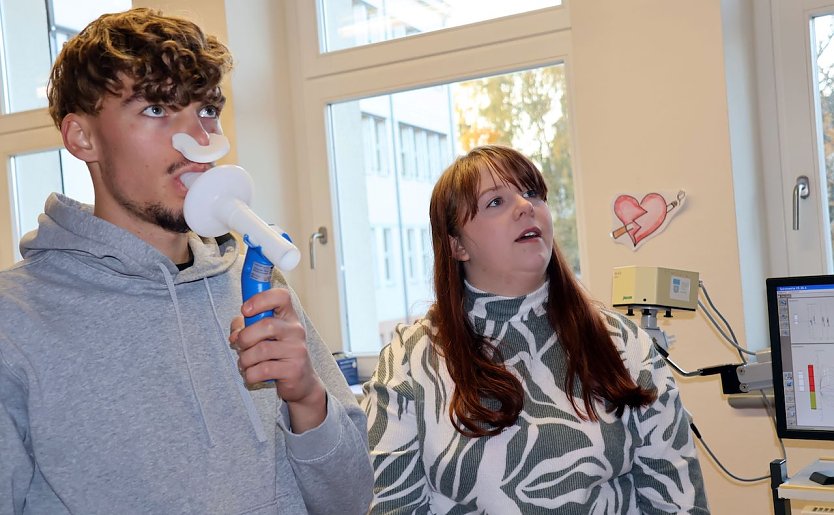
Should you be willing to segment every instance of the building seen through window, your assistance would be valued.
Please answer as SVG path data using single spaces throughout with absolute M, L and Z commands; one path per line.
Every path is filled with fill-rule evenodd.
M 424 315 L 434 298 L 432 269 L 433 257 L 428 216 L 431 191 L 439 176 L 455 157 L 478 145 L 492 143 L 513 146 L 532 158 L 542 170 L 549 190 L 548 198 L 554 220 L 554 232 L 574 270 L 579 273 L 578 240 L 576 225 L 564 65 L 557 65 L 334 104 L 330 106 L 330 134 L 334 150 L 332 162 L 337 199 L 336 221 L 342 242 L 338 257 L 350 352 L 375 354 L 399 324 L 412 322 Z

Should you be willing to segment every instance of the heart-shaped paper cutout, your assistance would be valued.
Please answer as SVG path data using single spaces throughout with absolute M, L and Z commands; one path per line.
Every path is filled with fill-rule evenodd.
M 658 229 L 665 220 L 667 212 L 667 204 L 663 196 L 657 193 L 648 193 L 639 203 L 635 197 L 628 195 L 621 195 L 614 201 L 614 213 L 627 229 L 627 232 L 635 247 L 642 240 Z

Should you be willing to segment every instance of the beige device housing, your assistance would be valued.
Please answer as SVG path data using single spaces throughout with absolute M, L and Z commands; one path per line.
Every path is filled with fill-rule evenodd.
M 613 273 L 612 296 L 612 305 L 616 307 L 627 306 L 655 306 L 695 311 L 697 306 L 699 286 L 699 274 L 695 272 L 659 267 L 625 266 L 614 268 Z

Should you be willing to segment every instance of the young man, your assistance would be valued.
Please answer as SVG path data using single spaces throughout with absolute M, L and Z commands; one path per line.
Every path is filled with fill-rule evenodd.
M 186 172 L 205 172 L 211 165 L 191 162 L 172 147 L 172 135 L 182 133 L 207 146 L 210 134 L 221 134 L 219 115 L 225 101 L 218 85 L 232 63 L 226 47 L 190 22 L 143 8 L 101 17 L 65 45 L 54 67 L 49 88 L 50 111 L 69 151 L 88 164 L 95 191 L 94 208 L 54 193 L 48 200 L 38 228 L 21 241 L 22 262 L 0 274 L 0 513 L 364 513 L 371 496 L 372 473 L 368 456 L 364 417 L 327 349 L 291 291 L 277 273 L 275 287 L 241 304 L 239 248 L 234 238 L 203 239 L 187 229 L 182 212 L 186 189 L 179 177 Z M 248 316 L 272 309 L 275 315 L 243 329 L 241 313 Z

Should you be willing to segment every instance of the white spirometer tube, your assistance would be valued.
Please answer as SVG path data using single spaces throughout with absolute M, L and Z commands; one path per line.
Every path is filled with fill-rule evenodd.
M 254 187 L 251 177 L 242 167 L 235 165 L 220 165 L 201 173 L 185 173 L 179 178 L 188 189 L 185 199 L 184 208 L 185 221 L 194 232 L 203 237 L 216 237 L 234 231 L 248 238 L 250 245 L 259 246 L 264 256 L 285 272 L 294 269 L 300 261 L 300 251 L 287 238 L 286 233 L 276 226 L 269 226 L 249 208 Z M 212 162 L 226 154 L 229 149 L 228 139 L 218 134 L 210 134 L 209 146 L 200 145 L 188 134 L 178 133 L 172 139 L 173 146 L 189 160 L 203 163 Z

